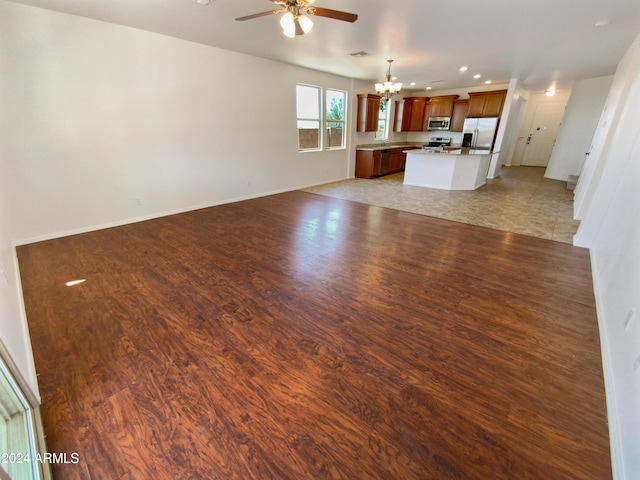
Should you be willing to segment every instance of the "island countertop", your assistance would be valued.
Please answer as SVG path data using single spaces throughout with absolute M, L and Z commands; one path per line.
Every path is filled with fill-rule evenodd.
M 464 149 L 453 147 L 447 147 L 444 151 L 418 150 L 407 150 L 406 153 L 411 152 L 415 154 L 419 154 L 426 155 L 424 154 L 435 155 L 490 155 L 500 152 L 495 152 L 487 150 Z
M 452 190 L 474 190 L 485 184 L 492 152 L 481 150 L 456 150 L 452 152 L 436 152 L 424 150 L 408 150 L 403 184 L 425 187 Z

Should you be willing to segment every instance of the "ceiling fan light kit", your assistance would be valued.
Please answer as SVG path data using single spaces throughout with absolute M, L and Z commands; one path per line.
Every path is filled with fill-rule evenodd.
M 303 35 L 309 33 L 313 27 L 313 22 L 307 17 L 301 14 L 295 15 L 289 11 L 282 16 L 280 22 L 284 35 L 290 38 L 292 38 L 298 35 Z
M 284 35 L 290 38 L 309 33 L 313 27 L 313 23 L 307 15 L 312 15 L 344 21 L 352 23 L 356 21 L 358 16 L 354 14 L 330 9 L 310 7 L 317 0 L 269 0 L 283 8 L 279 10 L 272 10 L 236 18 L 237 21 L 243 21 L 273 14 L 283 14 L 280 22 Z

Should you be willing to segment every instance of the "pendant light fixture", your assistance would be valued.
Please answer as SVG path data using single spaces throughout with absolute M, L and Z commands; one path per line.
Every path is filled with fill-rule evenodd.
M 386 102 L 394 95 L 400 92 L 402 87 L 402 83 L 393 83 L 391 80 L 391 74 L 390 70 L 393 59 L 386 60 L 389 64 L 387 73 L 386 78 L 386 82 L 382 83 L 376 83 L 375 86 L 377 94 L 381 96 Z

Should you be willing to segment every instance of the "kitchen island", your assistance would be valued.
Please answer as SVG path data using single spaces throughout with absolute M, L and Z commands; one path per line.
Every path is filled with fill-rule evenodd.
M 451 190 L 474 190 L 485 184 L 492 152 L 479 150 L 459 150 L 437 152 L 422 150 L 413 150 L 407 151 L 406 163 L 404 175 L 404 184 L 417 186 Z

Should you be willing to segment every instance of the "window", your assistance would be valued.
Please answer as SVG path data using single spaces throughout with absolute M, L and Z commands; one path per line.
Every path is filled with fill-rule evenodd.
M 345 148 L 346 142 L 346 126 L 347 92 L 333 89 L 327 89 L 324 98 L 325 114 L 322 109 L 323 89 L 316 86 L 297 84 L 296 89 L 298 144 L 299 151 L 315 151 L 322 150 L 323 146 L 327 149 L 334 149 Z
M 41 478 L 41 464 L 35 460 L 38 452 L 36 442 L 31 408 L 11 374 L 3 359 L 0 356 L 0 453 L 4 453 L 0 461 L 0 479 L 21 479 L 28 480 Z
M 326 142 L 327 148 L 345 148 L 345 138 L 346 134 L 345 123 L 345 114 L 346 92 L 337 90 L 327 89 L 326 92 Z
M 387 106 L 388 101 L 381 99 L 380 104 L 378 115 L 378 126 L 377 130 L 375 134 L 375 139 L 382 140 L 387 140 L 389 131 L 388 128 L 388 124 L 389 114 Z
M 311 151 L 322 149 L 320 132 L 321 122 L 321 88 L 314 86 L 298 84 L 296 87 L 297 111 L 298 147 L 300 151 Z

